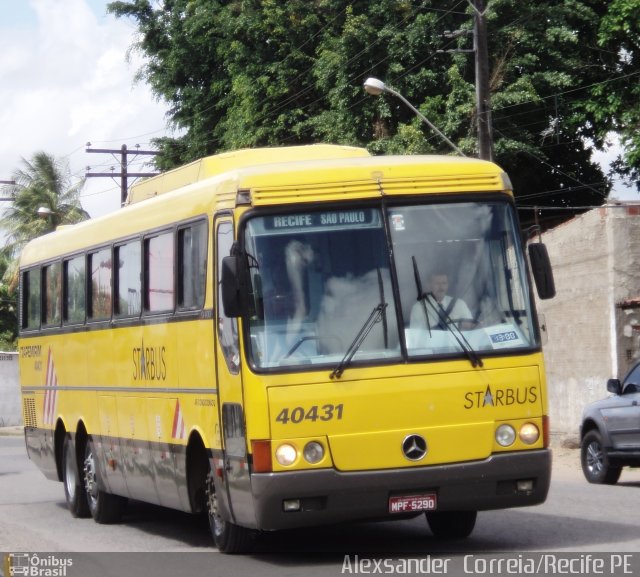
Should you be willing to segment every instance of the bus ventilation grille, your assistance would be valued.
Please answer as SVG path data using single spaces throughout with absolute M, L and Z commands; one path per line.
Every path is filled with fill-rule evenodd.
M 36 428 L 37 426 L 36 414 L 35 403 L 35 399 L 31 398 L 23 400 L 23 413 L 24 423 L 25 427 L 31 427 Z

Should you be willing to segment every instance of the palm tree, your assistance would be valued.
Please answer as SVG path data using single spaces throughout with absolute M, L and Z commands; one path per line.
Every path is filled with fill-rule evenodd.
M 17 169 L 11 176 L 15 184 L 3 186 L 3 196 L 11 197 L 12 201 L 5 210 L 0 221 L 0 226 L 7 235 L 7 243 L 3 250 L 14 262 L 4 275 L 11 277 L 10 284 L 13 289 L 17 281 L 17 270 L 16 261 L 20 251 L 26 243 L 35 238 L 53 231 L 61 224 L 73 224 L 90 217 L 82 208 L 80 202 L 80 192 L 86 180 L 82 179 L 74 184 L 68 163 L 42 151 L 34 154 L 30 160 L 22 159 L 22 167 Z
M 15 294 L 11 294 L 9 290 L 9 286 L 0 279 L 0 351 L 11 350 L 15 350 L 16 346 L 15 340 L 18 332 L 17 309 L 17 299 Z M 0 278 L 2 278 L 10 264 L 7 256 L 0 251 Z
M 73 224 L 86 219 L 90 216 L 81 208 L 79 194 L 86 180 L 82 179 L 73 185 L 68 163 L 44 152 L 36 152 L 30 160 L 22 159 L 23 168 L 18 168 L 11 177 L 15 184 L 3 187 L 3 195 L 12 198 L 12 203 L 5 211 L 0 224 L 8 235 L 10 252 L 14 257 L 28 241 L 52 231 L 61 224 Z

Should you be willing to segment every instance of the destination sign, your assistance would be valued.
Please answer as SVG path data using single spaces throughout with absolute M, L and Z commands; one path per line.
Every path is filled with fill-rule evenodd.
M 377 225 L 379 221 L 377 213 L 372 209 L 355 209 L 351 210 L 331 211 L 302 213 L 264 217 L 265 229 L 272 230 L 311 229 L 333 227 L 340 227 L 352 225 L 358 226 Z

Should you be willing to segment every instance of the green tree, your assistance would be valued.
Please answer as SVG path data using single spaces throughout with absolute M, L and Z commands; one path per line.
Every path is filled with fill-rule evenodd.
M 9 290 L 9 286 L 4 277 L 9 265 L 9 260 L 6 254 L 0 252 L 0 351 L 15 350 L 16 346 L 17 330 L 17 298 L 15 293 L 11 294 Z
M 366 146 L 374 153 L 405 152 L 409 153 L 450 152 L 403 104 L 387 96 L 375 99 L 363 94 L 362 83 L 367 76 L 377 76 L 396 88 L 469 155 L 476 153 L 474 66 L 470 53 L 442 53 L 438 50 L 471 48 L 472 40 L 467 33 L 450 40 L 442 37 L 443 30 L 472 30 L 471 8 L 465 0 L 304 0 L 165 0 L 160 7 L 147 0 L 110 2 L 109 12 L 136 20 L 140 35 L 136 48 L 147 57 L 141 74 L 158 96 L 170 103 L 170 119 L 185 135 L 156 141 L 163 151 L 159 168 L 169 168 L 208 154 L 239 147 L 330 142 Z M 620 129 L 625 114 L 638 109 L 637 98 L 626 98 L 630 74 L 639 73 L 636 60 L 623 70 L 629 36 L 636 38 L 635 30 L 619 32 L 628 7 L 640 0 L 551 0 L 529 3 L 512 0 L 490 0 L 487 12 L 496 159 L 511 175 L 522 204 L 564 207 L 599 204 L 607 197 L 611 185 L 591 158 L 591 147 L 602 148 L 608 131 Z M 605 109 L 594 100 L 599 90 L 620 104 Z M 627 154 L 627 164 L 638 160 Z
M 626 152 L 616 163 L 617 172 L 636 181 L 636 186 L 640 191 L 640 81 L 638 76 L 640 69 L 640 0 L 612 0 L 609 4 L 607 12 L 600 22 L 598 41 L 603 53 L 608 55 L 608 69 L 612 75 L 626 78 L 625 89 L 610 91 L 607 83 L 593 87 L 593 100 L 591 110 L 598 122 L 601 138 L 606 138 L 606 130 L 610 129 L 620 134 Z
M 7 262 L 2 278 L 9 300 L 14 298 L 18 281 L 18 256 L 24 245 L 34 238 L 53 231 L 61 224 L 73 224 L 89 217 L 80 204 L 80 191 L 84 184 L 84 178 L 74 184 L 68 163 L 44 152 L 36 152 L 30 160 L 22 159 L 22 166 L 12 174 L 12 180 L 16 183 L 2 187 L 2 195 L 11 199 L 0 220 L 0 227 L 6 237 L 6 243 L 1 253 Z M 13 329 L 17 330 L 17 323 L 14 319 Z
M 22 166 L 11 175 L 15 184 L 3 186 L 3 195 L 12 199 L 0 220 L 0 226 L 7 236 L 8 241 L 3 251 L 11 258 L 16 258 L 24 245 L 32 239 L 55 230 L 57 226 L 64 224 L 74 224 L 90 217 L 82 208 L 80 202 L 80 192 L 84 184 L 84 178 L 74 184 L 68 163 L 44 152 L 36 152 L 30 160 L 22 159 Z

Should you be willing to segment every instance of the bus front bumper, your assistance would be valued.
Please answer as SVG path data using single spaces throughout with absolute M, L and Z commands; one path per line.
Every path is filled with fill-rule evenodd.
M 276 530 L 369 519 L 398 519 L 398 514 L 389 512 L 389 497 L 436 493 L 438 511 L 469 510 L 486 510 L 535 505 L 545 501 L 549 489 L 551 470 L 551 451 L 546 449 L 514 453 L 493 454 L 486 460 L 417 468 L 351 472 L 340 472 L 332 469 L 279 473 L 252 474 L 251 479 L 254 508 L 258 530 Z M 301 504 L 298 510 L 285 511 L 285 502 L 295 504 L 296 499 Z M 530 490 L 522 490 L 523 482 L 532 481 Z

